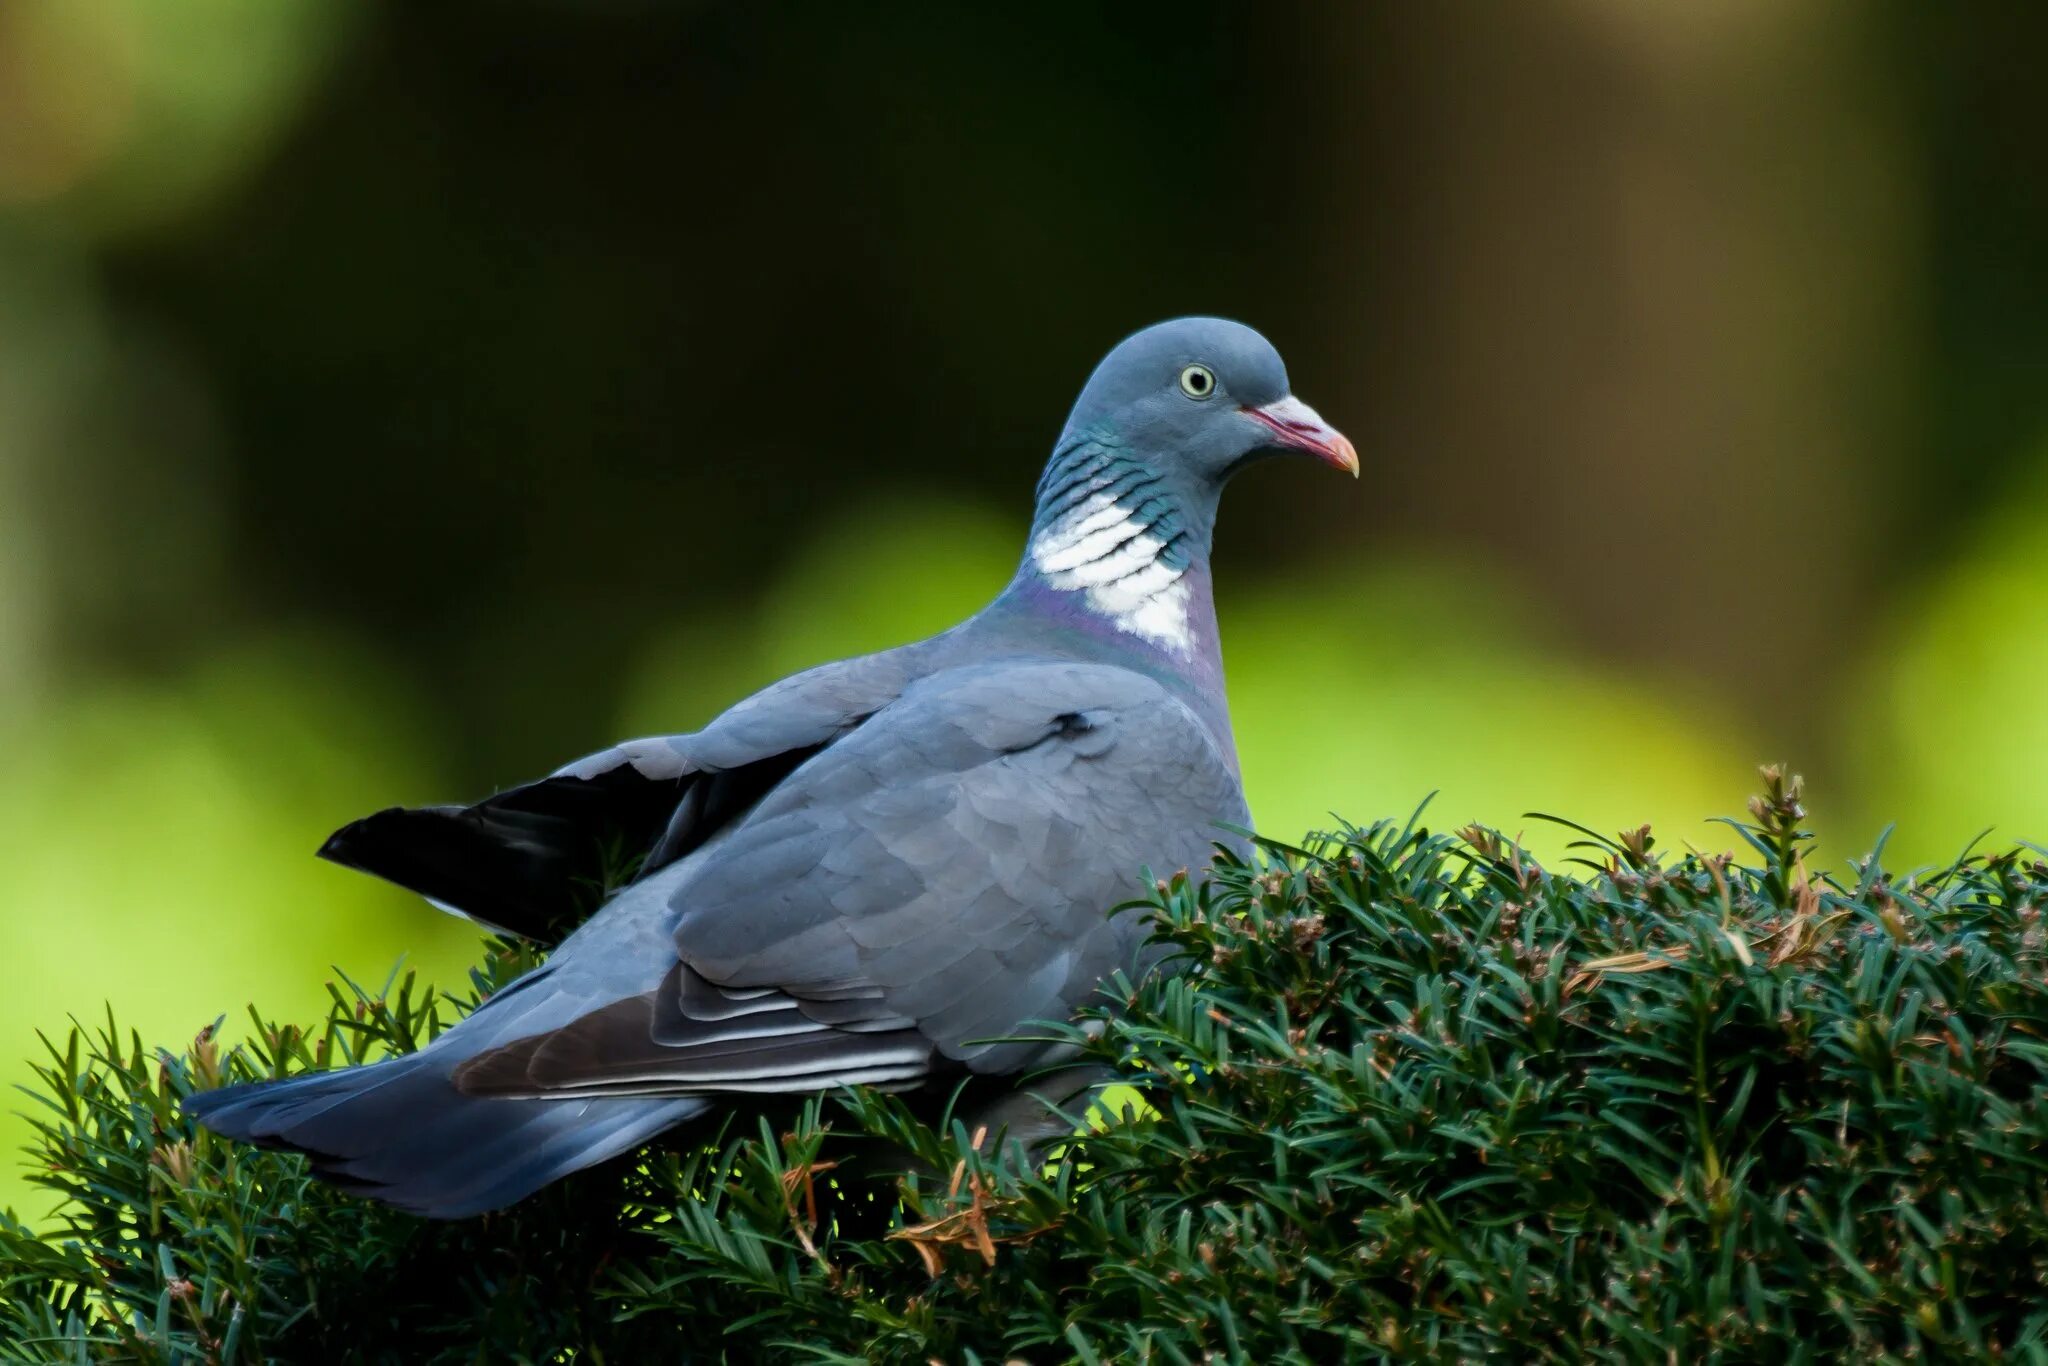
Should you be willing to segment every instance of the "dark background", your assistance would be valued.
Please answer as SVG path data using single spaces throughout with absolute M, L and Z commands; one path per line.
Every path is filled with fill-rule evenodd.
M 1899 860 L 1945 857 L 1987 824 L 2014 838 L 2048 826 L 2048 140 L 2039 85 L 2048 9 L 1725 2 L 1708 4 L 903 6 L 650 4 L 14 0 L 0 11 L 0 746 L 0 935 L 30 983 L 0 1020 L 13 1057 L 38 1025 L 111 996 L 147 1027 L 180 1033 L 248 998 L 311 1003 L 327 963 L 379 974 L 400 949 L 445 976 L 471 949 L 460 928 L 305 857 L 328 827 L 380 804 L 472 797 L 638 730 L 683 728 L 790 668 L 943 627 L 991 593 L 1018 554 L 1036 468 L 1089 366 L 1119 336 L 1166 315 L 1218 311 L 1258 325 L 1288 356 L 1296 391 L 1355 438 L 1367 471 L 1356 489 L 1296 468 L 1261 470 L 1231 490 L 1216 556 L 1226 649 L 1253 808 L 1273 833 L 1405 812 L 1437 789 L 1433 820 L 1488 819 L 1558 850 L 1529 809 L 1723 844 L 1757 761 L 1784 758 L 1809 774 L 1829 856 L 1859 853 L 1894 819 Z

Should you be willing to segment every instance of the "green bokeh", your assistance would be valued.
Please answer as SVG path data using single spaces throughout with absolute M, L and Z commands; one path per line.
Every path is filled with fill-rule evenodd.
M 1869 649 L 1855 696 L 1842 717 L 1857 768 L 1861 810 L 1872 820 L 1898 823 L 1890 848 L 1894 863 L 1942 863 L 1987 830 L 1993 846 L 2024 839 L 2048 844 L 2048 478 L 2038 478 L 1988 507 L 1975 533 L 1957 545 L 1951 561 L 1901 603 Z
M 226 652 L 189 677 L 155 686 L 107 684 L 81 691 L 4 735 L 10 762 L 0 780 L 0 951 L 10 987 L 0 1005 L 0 1083 L 25 1083 L 38 1030 L 60 1036 L 68 1016 L 94 1020 L 112 1003 L 121 1024 L 152 1042 L 182 1044 L 220 1016 L 235 1037 L 251 1001 L 289 1018 L 320 1014 L 337 968 L 368 984 L 380 983 L 401 956 L 431 979 L 458 984 L 479 943 L 474 930 L 409 896 L 311 857 L 324 834 L 349 818 L 436 787 L 406 698 L 360 656 L 316 638 L 272 639 Z M 42 1207 L 12 1162 L 0 1169 L 0 1201 L 32 1214 Z M 19 1148 L 27 1098 L 19 1095 L 0 1124 L 0 1146 Z

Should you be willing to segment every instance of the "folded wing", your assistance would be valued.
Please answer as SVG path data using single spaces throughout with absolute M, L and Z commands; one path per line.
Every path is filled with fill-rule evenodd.
M 699 846 L 812 755 L 844 735 L 897 695 L 919 668 L 919 646 L 834 663 L 793 676 L 731 708 L 697 734 L 634 740 L 587 757 L 539 781 L 508 789 L 473 805 L 386 809 L 338 830 L 319 851 L 322 857 L 378 876 L 421 894 L 442 908 L 504 931 L 551 943 L 597 908 L 609 888 L 662 867 Z
M 470 1094 L 593 1095 L 808 1091 L 843 1083 L 912 1087 L 939 1071 L 1013 1072 L 1033 1063 L 1039 1044 L 997 1041 L 1031 1019 L 1065 1018 L 1112 971 L 1148 962 L 1136 921 L 1106 913 L 1137 891 L 1140 871 L 1200 866 L 1225 825 L 1246 822 L 1238 780 L 1203 724 L 1159 683 L 1120 667 L 1067 663 L 1006 663 L 951 670 L 912 684 L 867 722 L 805 761 L 754 805 L 675 889 L 677 959 L 657 989 L 593 1011 L 562 1028 L 502 1045 L 463 1064 L 455 1083 Z

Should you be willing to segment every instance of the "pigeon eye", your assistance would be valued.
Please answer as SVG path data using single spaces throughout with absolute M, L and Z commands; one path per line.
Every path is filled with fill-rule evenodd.
M 1197 363 L 1186 366 L 1181 372 L 1179 378 L 1180 389 L 1190 398 L 1199 400 L 1208 398 L 1215 392 L 1216 379 L 1212 371 L 1206 366 Z

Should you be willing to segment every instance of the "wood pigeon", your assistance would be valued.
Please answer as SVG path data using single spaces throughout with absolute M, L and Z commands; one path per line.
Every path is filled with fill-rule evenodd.
M 979 614 L 931 639 L 801 672 L 742 701 L 693 734 L 630 741 L 472 806 L 383 811 L 339 831 L 321 852 L 496 928 L 538 937 L 571 920 L 618 850 L 644 854 L 636 874 L 536 967 L 421 1051 L 375 1064 L 194 1094 L 185 1108 L 217 1134 L 305 1152 L 322 1178 L 422 1215 L 453 1218 L 491 1210 L 744 1096 L 793 1096 L 856 1083 L 904 1091 L 1045 1073 L 1055 1046 L 1013 1038 L 1028 1021 L 1066 1018 L 1110 973 L 1156 967 L 1140 916 L 1107 912 L 1137 891 L 1141 870 L 1197 870 L 1248 821 L 1228 714 L 1211 589 L 1210 549 L 1220 490 L 1234 472 L 1267 454 L 1298 452 L 1357 475 L 1353 445 L 1292 394 L 1279 353 L 1255 330 L 1223 319 L 1184 318 L 1144 329 L 1113 348 L 1085 384 L 1041 478 L 1025 552 L 1015 578 Z

